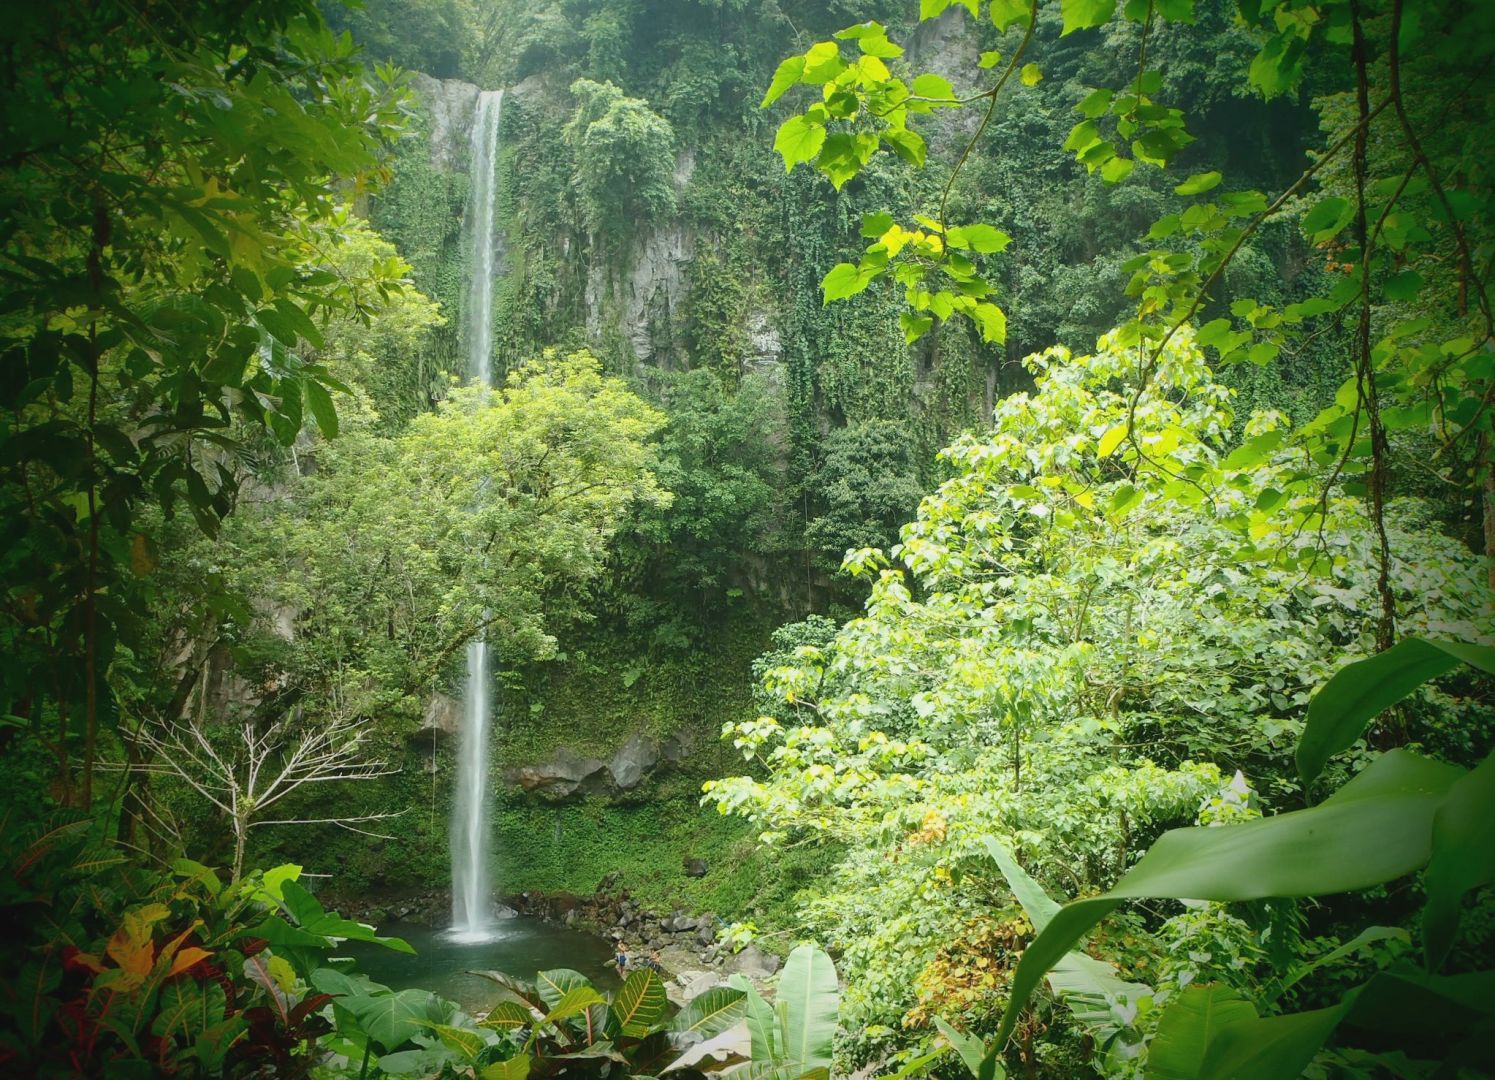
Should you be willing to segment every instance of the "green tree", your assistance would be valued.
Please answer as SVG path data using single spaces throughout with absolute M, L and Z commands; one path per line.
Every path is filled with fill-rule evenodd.
M 570 88 L 579 105 L 562 134 L 573 153 L 574 167 L 573 180 L 586 229 L 613 242 L 638 225 L 671 214 L 675 208 L 674 174 L 674 134 L 669 122 L 653 112 L 645 101 L 627 96 L 613 83 L 579 79 Z
M 715 370 L 707 368 L 681 373 L 657 372 L 650 395 L 669 416 L 659 444 L 657 478 L 675 496 L 669 506 L 640 506 L 631 529 L 618 537 L 613 556 L 615 572 L 611 588 L 620 598 L 631 626 L 651 626 L 656 642 L 680 646 L 689 643 L 703 628 L 719 623 L 732 595 L 760 587 L 785 544 L 778 525 L 784 515 L 783 404 L 781 391 L 763 376 L 747 375 L 735 390 L 729 389 Z
M 357 3 L 346 3 L 341 0 L 320 0 L 319 7 L 333 31 L 351 33 L 370 56 L 412 71 L 418 71 L 439 79 L 472 78 L 481 8 L 469 0 L 361 0 Z
M 820 511 L 806 526 L 806 542 L 838 567 L 849 551 L 865 548 L 887 548 L 896 543 L 899 527 L 911 517 L 924 493 L 911 433 L 905 425 L 891 421 L 871 420 L 834 430 L 823 442 L 823 457 L 811 482 Z
M 89 803 L 101 724 L 114 716 L 105 678 L 118 643 L 140 634 L 130 609 L 137 569 L 150 562 L 135 522 L 141 505 L 187 506 L 203 530 L 212 531 L 233 505 L 240 432 L 257 427 L 289 445 L 310 416 L 326 433 L 337 430 L 329 374 L 300 351 L 320 339 L 319 319 L 358 309 L 374 290 L 398 287 L 372 271 L 341 277 L 329 265 L 341 240 L 342 200 L 380 180 L 382 151 L 403 124 L 401 88 L 391 72 L 368 73 L 349 42 L 331 35 L 308 0 L 229 4 L 205 1 L 141 11 L 133 2 L 59 3 L 18 8 L 1 32 L 6 64 L 0 191 L 5 311 L 1 325 L 0 509 L 5 554 L 0 573 L 0 708 L 29 726 L 56 757 L 58 795 Z M 74 789 L 72 755 L 82 748 Z
M 272 669 L 260 678 L 287 686 L 276 706 L 301 697 L 316 713 L 354 719 L 413 712 L 416 697 L 444 681 L 463 645 L 482 633 L 510 660 L 544 657 L 555 649 L 550 627 L 578 609 L 586 583 L 602 569 L 609 541 L 636 503 L 666 505 L 671 497 L 654 480 L 652 439 L 664 419 L 585 353 L 549 353 L 515 370 L 500 389 L 456 388 L 436 411 L 418 415 L 395 437 L 377 434 L 370 419 L 353 422 L 340 438 L 317 446 L 315 470 L 293 480 L 283 496 L 242 512 L 215 549 L 233 584 L 260 601 L 259 632 L 274 642 L 277 611 L 290 621 L 289 644 L 265 655 Z
M 806 914 L 807 923 L 844 952 L 850 1022 L 885 1026 L 957 1004 L 971 1018 L 994 1022 L 1022 933 L 1019 914 L 962 873 L 988 832 L 1013 839 L 1046 875 L 1081 891 L 1125 870 L 1136 838 L 1166 823 L 1187 821 L 1241 769 L 1269 805 L 1293 800 L 1301 789 L 1281 768 L 1302 729 L 1302 707 L 1347 652 L 1374 651 L 1376 623 L 1375 524 L 1358 500 L 1336 490 L 1326 510 L 1323 538 L 1295 530 L 1295 514 L 1315 497 L 1279 495 L 1300 464 L 1283 446 L 1281 418 L 1267 413 L 1247 421 L 1243 443 L 1232 437 L 1231 397 L 1184 335 L 1138 396 L 1133 353 L 1108 337 L 1091 357 L 1056 349 L 1028 359 L 1038 387 L 1000 402 L 993 432 L 963 437 L 943 453 L 956 474 L 926 499 L 890 553 L 852 552 L 847 566 L 874 579 L 866 610 L 824 645 L 812 637 L 763 675 L 778 704 L 757 721 L 728 726 L 727 735 L 763 772 L 709 783 L 707 801 L 756 822 L 770 843 L 824 842 L 846 851 Z M 1392 576 L 1401 624 L 1431 631 L 1487 626 L 1495 612 L 1477 561 L 1455 543 L 1423 532 L 1414 506 L 1388 520 L 1397 553 Z M 964 997 L 961 950 L 939 951 L 950 941 L 980 941 L 990 980 Z M 1147 457 L 1123 448 L 1129 422 Z

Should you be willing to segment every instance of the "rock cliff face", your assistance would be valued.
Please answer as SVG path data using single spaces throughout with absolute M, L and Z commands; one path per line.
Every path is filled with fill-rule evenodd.
M 664 223 L 642 230 L 635 238 L 621 268 L 615 268 L 598 259 L 589 268 L 586 291 L 586 325 L 595 342 L 611 327 L 616 327 L 639 360 L 665 367 L 672 351 L 674 322 L 685 301 L 687 286 L 686 272 L 693 255 L 693 238 L 679 225 Z
M 610 337 L 624 341 L 638 361 L 666 366 L 672 353 L 675 329 L 687 298 L 689 266 L 695 254 L 696 239 L 678 219 L 665 219 L 632 222 L 621 253 L 604 254 L 597 244 L 561 235 L 546 238 L 553 249 L 547 254 L 561 262 L 583 260 L 585 268 L 578 315 L 593 345 L 599 347 Z M 417 75 L 412 83 L 427 130 L 431 166 L 442 173 L 466 175 L 470 165 L 470 140 L 479 88 L 469 83 Z M 545 87 L 538 78 L 531 78 L 505 90 L 505 108 L 525 102 L 553 110 L 555 103 L 543 101 Z M 687 148 L 678 155 L 673 180 L 677 195 L 685 190 L 695 169 L 695 154 Z M 569 308 L 567 298 L 555 294 L 533 298 L 546 313 Z M 510 243 L 501 223 L 498 241 L 501 261 Z M 560 291 L 568 275 L 560 275 L 549 287 Z M 506 124 L 501 120 L 500 141 L 502 146 Z
M 472 124 L 480 88 L 472 84 L 456 80 L 439 80 L 423 74 L 416 74 L 412 84 L 427 118 L 431 162 L 442 171 L 456 172 L 467 169 Z

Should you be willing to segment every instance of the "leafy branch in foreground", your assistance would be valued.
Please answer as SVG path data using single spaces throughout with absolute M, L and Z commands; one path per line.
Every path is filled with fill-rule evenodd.
M 1216 352 L 1220 363 L 1271 364 L 1300 341 L 1304 324 L 1333 329 L 1346 318 L 1354 322 L 1346 381 L 1334 403 L 1296 431 L 1294 441 L 1319 465 L 1335 465 L 1323 492 L 1342 481 L 1368 498 L 1378 521 L 1383 519 L 1391 438 L 1435 436 L 1437 462 L 1467 451 L 1471 466 L 1462 477 L 1441 465 L 1441 482 L 1480 489 L 1487 523 L 1495 523 L 1495 482 L 1492 478 L 1495 320 L 1487 289 L 1495 262 L 1475 257 L 1492 209 L 1486 184 L 1469 173 L 1457 148 L 1438 157 L 1427 150 L 1437 118 L 1430 93 L 1411 97 L 1402 71 L 1414 62 L 1450 70 L 1448 93 L 1473 95 L 1495 49 L 1495 27 L 1487 15 L 1456 5 L 1407 7 L 1405 0 L 1361 4 L 1338 0 L 1311 5 L 1240 1 L 1238 21 L 1258 42 L 1246 78 L 1247 87 L 1268 100 L 1298 89 L 1311 50 L 1349 48 L 1353 110 L 1325 107 L 1335 137 L 1273 200 L 1256 190 L 1213 192 L 1225 179 L 1217 169 L 1196 173 L 1174 186 L 1177 196 L 1205 198 L 1156 221 L 1146 237 L 1155 246 L 1121 265 L 1137 314 L 1115 329 L 1117 343 L 1135 350 L 1140 394 L 1178 333 L 1201 317 L 1198 342 Z M 884 146 L 917 167 L 925 164 L 924 139 L 910 131 L 911 119 L 989 98 L 976 138 L 984 131 L 1007 75 L 991 87 L 962 97 L 939 75 L 920 75 L 909 82 L 882 63 L 903 54 L 878 23 L 848 29 L 781 64 L 763 104 L 770 104 L 798 83 L 820 87 L 823 100 L 783 123 L 776 144 L 788 167 L 807 161 L 840 188 Z M 1073 106 L 1080 118 L 1063 144 L 1086 169 L 1112 184 L 1125 182 L 1137 162 L 1164 168 L 1191 142 L 1181 112 L 1155 99 L 1164 86 L 1164 71 L 1148 67 L 1148 44 L 1159 21 L 1193 24 L 1193 0 L 1037 3 L 995 0 L 986 9 L 998 32 L 1024 25 L 1014 66 L 1042 13 L 1058 6 L 1064 35 L 1112 25 L 1138 27 L 1137 69 L 1120 86 L 1091 89 Z M 861 237 L 871 241 L 860 261 L 833 266 L 821 283 L 826 302 L 858 294 L 885 273 L 905 288 L 900 321 L 909 342 L 956 313 L 972 318 L 988 344 L 1003 344 L 1006 320 L 974 256 L 1000 252 L 1009 238 L 993 224 L 947 225 L 948 194 L 976 139 L 952 163 L 935 218 L 918 214 L 908 226 L 877 212 L 863 218 Z M 1327 253 L 1335 274 L 1318 294 L 1281 306 L 1241 296 L 1217 317 L 1207 317 L 1226 272 L 1267 221 L 1298 215 L 1305 242 Z M 1391 557 L 1384 539 L 1377 558 L 1382 569 L 1380 648 L 1394 641 L 1394 603 L 1386 577 Z M 925 0 L 919 18 L 936 18 L 951 4 Z M 841 56 L 841 41 L 856 41 L 865 51 L 856 59 Z M 1032 64 L 1022 68 L 1024 85 L 1036 85 L 1043 73 Z M 1495 524 L 1486 524 L 1486 552 L 1495 556 Z M 1138 459 L 1148 454 L 1128 428 L 1126 437 Z M 959 5 L 979 16 L 979 0 Z M 1000 58 L 983 52 L 983 69 Z

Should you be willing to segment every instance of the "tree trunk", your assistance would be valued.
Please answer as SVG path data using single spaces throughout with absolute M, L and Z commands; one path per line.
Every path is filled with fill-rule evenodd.
M 235 847 L 232 870 L 232 882 L 237 883 L 242 875 L 247 835 L 248 821 L 237 817 L 234 821 Z
M 1483 518 L 1484 552 L 1490 561 L 1488 573 L 1490 586 L 1495 590 L 1495 472 L 1486 475 L 1483 485 L 1483 494 L 1484 514 Z

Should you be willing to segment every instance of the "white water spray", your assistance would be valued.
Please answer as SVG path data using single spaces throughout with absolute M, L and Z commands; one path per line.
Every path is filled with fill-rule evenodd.
M 492 675 L 488 642 L 479 638 L 468 645 L 458 772 L 458 784 L 451 830 L 452 900 L 452 936 L 459 941 L 483 942 L 497 935 L 491 897 L 488 762 Z M 475 111 L 471 145 L 469 219 L 471 258 L 466 328 L 469 376 L 485 387 L 491 382 L 493 283 L 495 264 L 494 212 L 497 189 L 495 169 L 503 91 L 480 92 Z

